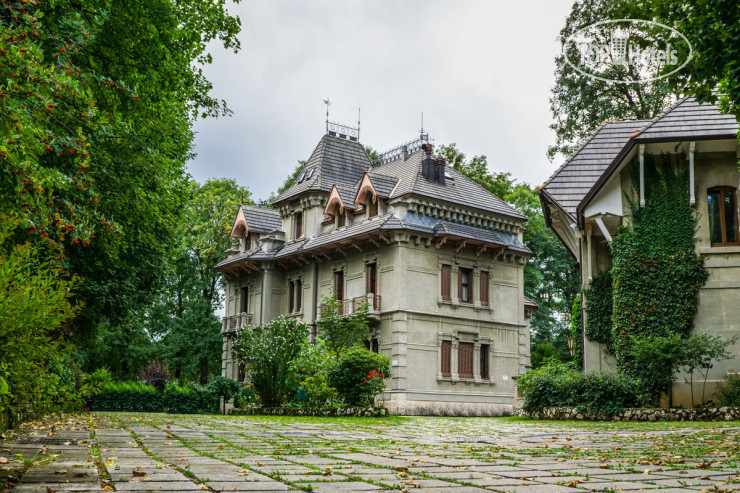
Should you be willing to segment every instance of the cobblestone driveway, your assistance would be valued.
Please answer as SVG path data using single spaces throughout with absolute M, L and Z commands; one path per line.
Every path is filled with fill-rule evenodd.
M 670 423 L 597 424 L 551 423 L 510 419 L 472 418 L 422 418 L 344 419 L 101 414 L 76 416 L 58 423 L 35 424 L 0 441 L 0 481 L 15 492 L 129 491 L 136 492 L 225 491 L 250 491 L 263 492 L 299 490 L 323 492 L 391 490 L 457 493 L 493 491 L 530 492 L 622 491 L 660 488 L 662 492 L 702 491 L 724 493 L 740 488 L 738 463 L 740 423 L 718 424 Z

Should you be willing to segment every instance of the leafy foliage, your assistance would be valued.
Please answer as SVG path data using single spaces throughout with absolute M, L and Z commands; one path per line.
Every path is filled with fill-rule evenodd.
M 736 373 L 729 373 L 722 382 L 718 385 L 717 392 L 718 399 L 721 406 L 740 406 L 740 374 Z
M 94 411 L 162 412 L 181 414 L 215 413 L 219 408 L 219 396 L 204 386 L 187 386 L 169 385 L 163 390 L 159 390 L 152 386 L 141 383 L 114 383 L 106 386 L 104 392 L 92 396 L 88 401 L 89 408 Z
M 328 347 L 323 339 L 317 338 L 315 344 L 311 344 L 309 339 L 305 339 L 302 344 L 300 353 L 293 362 L 293 369 L 301 388 L 305 391 L 306 403 L 309 407 L 322 407 L 333 404 L 339 399 L 336 390 L 328 384 L 328 373 L 336 365 L 336 356 Z
M 356 306 L 352 313 L 342 314 L 341 303 L 335 296 L 323 296 L 318 324 L 320 335 L 324 340 L 327 348 L 334 353 L 337 360 L 344 350 L 360 345 L 366 339 L 369 332 L 367 313 L 369 308 L 367 303 L 362 303 L 361 306 Z
M 571 336 L 574 342 L 574 352 L 573 363 L 579 368 L 583 368 L 583 335 L 584 333 L 582 317 L 582 300 L 581 295 L 577 295 L 573 302 L 571 314 Z
M 691 391 L 692 407 L 695 403 L 693 386 L 694 374 L 698 371 L 704 371 L 704 382 L 702 388 L 702 394 L 701 403 L 704 403 L 706 384 L 709 370 L 713 367 L 716 362 L 734 358 L 736 355 L 727 350 L 728 346 L 737 342 L 738 338 L 737 336 L 727 340 L 719 336 L 714 336 L 706 332 L 700 332 L 683 341 L 680 347 L 682 356 L 679 361 L 679 369 L 687 375 L 686 382 L 690 384 Z
M 589 340 L 601 343 L 606 345 L 608 350 L 612 352 L 612 317 L 613 311 L 612 278 L 611 270 L 600 272 L 591 279 L 589 288 L 584 293 L 586 300 L 586 310 L 587 320 L 585 332 Z
M 11 239 L 10 231 L 14 226 L 13 221 L 2 220 L 0 224 L 0 290 L 3 294 L 0 298 L 0 415 L 4 415 L 11 426 L 26 416 L 41 412 L 60 411 L 77 404 L 79 396 L 76 390 L 76 383 L 69 367 L 69 352 L 64 340 L 68 337 L 68 324 L 80 307 L 70 300 L 70 292 L 78 283 L 77 279 L 69 277 L 56 261 L 38 259 L 44 257 L 38 246 L 32 242 L 16 245 Z
M 293 362 L 300 352 L 302 343 L 308 334 L 308 326 L 291 318 L 281 317 L 269 323 L 251 328 L 244 328 L 238 332 L 234 342 L 234 351 L 240 363 L 243 364 L 249 376 L 249 380 L 262 404 L 269 407 L 280 405 L 294 388 L 292 384 L 294 380 Z
M 694 210 L 689 206 L 688 168 L 684 155 L 672 160 L 670 155 L 655 156 L 649 155 L 645 159 L 645 206 L 641 207 L 638 201 L 630 200 L 631 218 L 629 226 L 621 226 L 612 244 L 613 270 L 613 341 L 618 368 L 641 383 L 647 401 L 655 404 L 661 391 L 668 391 L 680 354 L 676 346 L 689 336 L 698 306 L 698 292 L 708 276 L 694 249 L 694 235 L 697 221 Z M 633 183 L 640 183 L 633 163 Z
M 528 411 L 538 411 L 548 407 L 576 407 L 582 412 L 595 413 L 616 414 L 625 408 L 636 407 L 638 401 L 633 382 L 629 379 L 613 372 L 580 372 L 571 364 L 565 364 L 552 357 L 540 368 L 529 371 L 517 381 L 518 388 L 522 391 L 524 400 L 523 408 Z
M 604 121 L 614 121 L 634 119 L 649 119 L 656 116 L 676 98 L 666 79 L 636 84 L 612 83 L 591 78 L 577 71 L 569 64 L 561 51 L 556 58 L 555 83 L 550 100 L 551 113 L 554 121 L 549 127 L 555 131 L 556 144 L 548 148 L 548 156 L 551 160 L 558 153 L 567 156 L 571 155 L 582 141 L 592 134 Z M 652 19 L 652 10 L 645 7 L 645 3 L 608 0 L 585 0 L 575 2 L 559 37 L 562 46 L 578 30 L 599 21 L 622 19 L 626 17 Z M 611 67 L 602 77 L 636 80 L 637 72 L 630 62 L 627 67 Z M 634 7 L 629 15 L 624 13 L 631 3 Z M 570 54 L 570 59 L 578 59 L 579 55 L 575 52 Z M 598 43 L 607 45 L 609 40 L 601 38 Z
M 353 406 L 368 406 L 373 405 L 375 396 L 385 389 L 384 380 L 391 377 L 390 357 L 374 353 L 364 348 L 355 348 L 347 351 L 341 356 L 334 367 L 328 371 L 328 383 L 337 390 L 346 405 Z

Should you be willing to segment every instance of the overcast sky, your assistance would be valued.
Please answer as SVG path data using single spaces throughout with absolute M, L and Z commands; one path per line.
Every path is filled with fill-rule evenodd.
M 232 177 L 252 191 L 254 199 L 265 198 L 283 181 L 299 159 L 307 159 L 325 131 L 325 98 L 331 98 L 330 120 L 351 124 L 357 122 L 357 108 L 362 109 L 360 142 L 382 151 L 415 138 L 420 129 L 420 113 L 424 112 L 424 128 L 437 145 L 454 142 L 468 155 L 486 154 L 491 171 L 509 171 L 519 180 L 540 185 L 561 162 L 548 162 L 545 149 L 554 142 L 548 101 L 554 81 L 554 58 L 560 48 L 556 38 L 574 0 L 541 0 L 525 2 L 474 0 L 246 0 L 230 9 L 242 20 L 241 49 L 236 55 L 213 45 L 214 63 L 205 70 L 214 87 L 214 96 L 227 100 L 234 116 L 197 122 L 196 157 L 187 167 L 194 178 L 201 182 L 211 177 Z

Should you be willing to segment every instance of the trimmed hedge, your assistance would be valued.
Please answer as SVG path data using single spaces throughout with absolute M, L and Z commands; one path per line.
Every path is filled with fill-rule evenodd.
M 518 380 L 517 384 L 523 395 L 523 409 L 528 412 L 535 412 L 552 407 L 572 407 L 587 413 L 603 413 L 607 415 L 615 415 L 623 409 L 637 407 L 638 397 L 634 382 L 614 372 L 582 372 L 551 358 L 544 366 L 528 372 Z
M 218 413 L 219 409 L 220 399 L 215 393 L 204 387 L 183 387 L 172 385 L 167 386 L 164 391 L 159 391 L 154 387 L 141 383 L 118 383 L 107 385 L 102 393 L 89 397 L 88 404 L 90 410 L 95 411 L 163 412 L 177 414 Z

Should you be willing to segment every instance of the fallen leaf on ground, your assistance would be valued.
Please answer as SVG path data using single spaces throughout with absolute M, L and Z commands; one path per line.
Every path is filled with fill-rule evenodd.
M 137 477 L 141 477 L 146 476 L 147 473 L 144 471 L 138 470 L 136 469 L 132 471 L 134 476 Z

